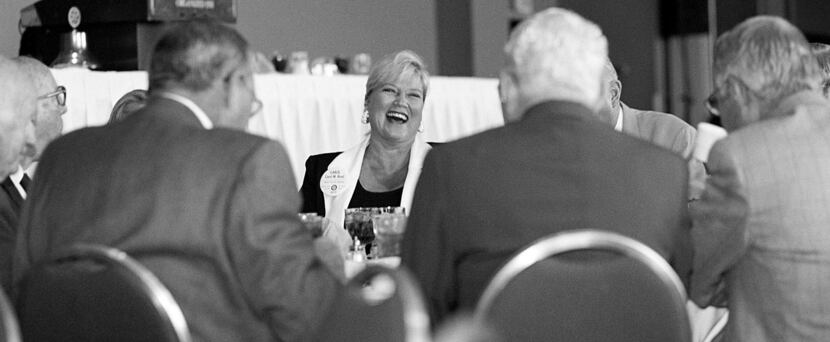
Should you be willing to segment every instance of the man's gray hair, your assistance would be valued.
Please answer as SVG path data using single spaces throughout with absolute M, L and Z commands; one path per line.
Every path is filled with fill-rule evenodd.
M 12 59 L 14 60 L 23 73 L 29 75 L 35 86 L 36 90 L 40 91 L 45 90 L 48 92 L 54 91 L 54 89 L 48 89 L 50 81 L 54 79 L 49 68 L 39 60 L 26 56 L 19 56 Z M 40 96 L 45 94 L 36 94 Z
M 38 96 L 30 75 L 28 75 L 21 69 L 19 64 L 12 59 L 0 56 L 0 87 L 0 111 L 9 116 L 17 115 L 21 115 L 22 109 L 35 102 L 35 98 Z
M 249 63 L 248 48 L 248 43 L 238 32 L 214 20 L 195 20 L 185 22 L 176 26 L 165 33 L 154 48 L 148 74 L 150 91 L 163 90 L 173 87 L 179 87 L 197 92 L 209 88 L 214 81 L 225 75 L 235 68 Z
M 549 99 L 574 101 L 594 108 L 601 93 L 601 82 L 604 64 L 607 57 L 607 40 L 597 25 L 568 10 L 557 8 L 549 8 L 527 19 L 515 29 L 504 49 L 508 62 L 508 70 L 512 71 L 525 97 L 540 100 Z
M 737 77 L 751 90 L 767 103 L 773 103 L 782 98 L 800 91 L 817 88 L 822 78 L 817 60 L 811 51 L 809 43 L 798 29 L 782 18 L 770 16 L 756 16 L 745 21 L 719 37 L 715 44 L 715 61 L 714 68 L 716 84 L 722 84 L 727 77 Z

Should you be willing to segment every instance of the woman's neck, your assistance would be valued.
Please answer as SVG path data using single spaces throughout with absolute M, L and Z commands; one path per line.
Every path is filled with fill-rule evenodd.
M 393 190 L 401 187 L 406 179 L 408 169 L 411 144 L 387 144 L 381 141 L 371 139 L 365 152 L 361 167 L 360 180 L 361 184 L 367 191 L 378 192 L 383 192 Z

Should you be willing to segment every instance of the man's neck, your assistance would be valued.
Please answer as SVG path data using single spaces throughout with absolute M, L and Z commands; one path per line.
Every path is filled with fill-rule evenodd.
M 163 91 L 159 93 L 159 96 L 178 102 L 188 108 L 197 118 L 205 129 L 212 129 L 214 126 L 214 122 L 203 109 L 205 106 L 199 104 L 199 96 L 192 96 L 192 94 L 177 92 L 174 90 L 169 91 Z

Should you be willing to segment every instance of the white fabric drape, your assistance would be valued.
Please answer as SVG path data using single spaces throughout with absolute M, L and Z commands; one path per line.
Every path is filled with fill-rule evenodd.
M 263 110 L 250 120 L 248 131 L 280 141 L 288 152 L 299 188 L 304 172 L 304 162 L 309 155 L 344 150 L 359 143 L 368 130 L 368 125 L 361 123 L 365 91 L 366 76 L 343 75 L 330 77 L 276 74 L 255 76 L 256 93 L 263 103 Z M 503 125 L 496 80 L 490 79 L 435 76 L 431 78 L 423 114 L 423 140 L 431 142 L 446 142 Z M 58 83 L 67 87 L 67 112 L 64 116 L 64 133 L 87 126 L 103 125 L 107 122 L 113 105 L 124 94 L 132 89 L 147 89 L 147 74 L 142 71 L 120 72 L 95 72 L 82 69 L 55 69 L 53 73 Z

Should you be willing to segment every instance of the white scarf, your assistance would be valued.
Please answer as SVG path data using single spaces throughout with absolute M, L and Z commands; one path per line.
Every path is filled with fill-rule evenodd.
M 344 212 L 352 198 L 360 173 L 365 152 L 369 142 L 369 134 L 357 145 L 346 150 L 339 155 L 329 164 L 327 171 L 338 170 L 345 174 L 345 189 L 337 195 L 331 195 L 324 191 L 324 198 L 326 217 L 334 223 L 336 227 L 343 227 L 344 219 Z M 417 134 L 410 151 L 410 156 L 408 168 L 401 199 L 401 206 L 405 208 L 407 214 L 409 214 L 414 192 L 421 172 L 424 159 L 431 146 L 421 139 Z

